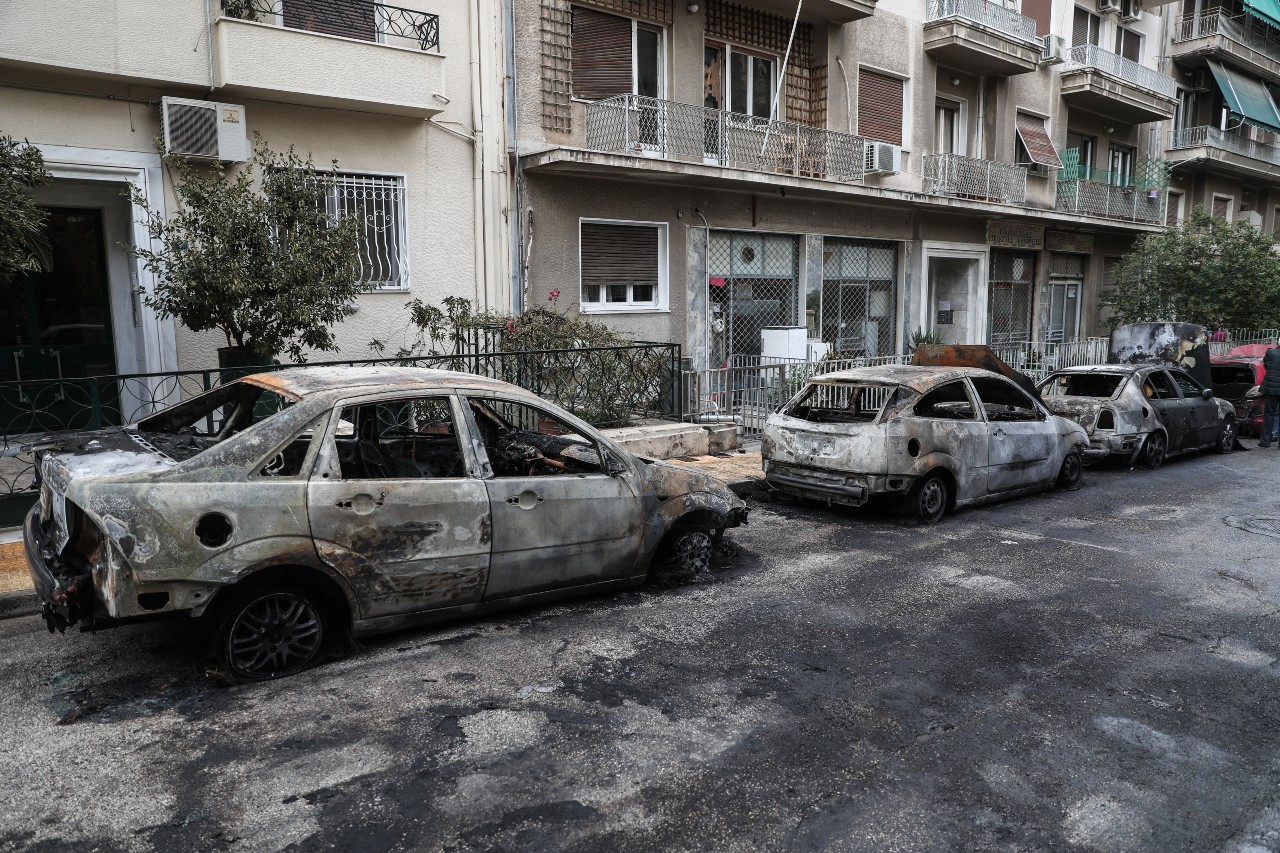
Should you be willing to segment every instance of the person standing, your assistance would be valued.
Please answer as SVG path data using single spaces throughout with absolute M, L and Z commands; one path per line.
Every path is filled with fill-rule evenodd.
M 1280 340 L 1276 345 L 1268 349 L 1263 358 L 1263 365 L 1265 373 L 1260 389 L 1265 399 L 1265 405 L 1259 447 L 1269 447 L 1273 441 L 1280 442 Z

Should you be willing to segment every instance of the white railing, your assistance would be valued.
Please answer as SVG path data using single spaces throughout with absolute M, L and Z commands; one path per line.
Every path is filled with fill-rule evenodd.
M 1269 38 L 1262 33 L 1250 29 L 1245 15 L 1231 16 L 1220 11 L 1213 11 L 1201 15 L 1182 19 L 1175 24 L 1173 40 L 1175 44 L 1191 41 L 1216 35 L 1221 35 L 1245 47 L 1262 53 L 1273 61 L 1280 61 L 1280 39 Z
M 1168 147 L 1170 151 L 1204 146 L 1221 149 L 1270 164 L 1280 166 L 1280 148 L 1252 140 L 1208 126 L 1200 126 L 1170 131 Z
M 587 149 L 618 153 L 850 182 L 862 181 L 866 172 L 866 141 L 861 137 L 788 122 L 771 120 L 635 95 L 619 95 L 587 104 Z
M 927 194 L 991 201 L 1009 204 L 1024 204 L 1026 197 L 1026 183 L 1027 171 L 1024 167 L 952 154 L 926 155 L 923 159 L 923 191 Z
M 981 25 L 1033 45 L 1038 45 L 1035 20 L 1022 15 L 995 3 L 982 0 L 928 0 L 926 23 L 951 18 L 958 18 Z
M 1093 45 L 1077 45 L 1069 49 L 1068 57 L 1061 67 L 1063 75 L 1076 70 L 1094 70 L 1105 74 L 1125 83 L 1141 88 L 1166 98 L 1173 99 L 1176 95 L 1176 83 L 1172 78 L 1158 71 Z
M 1058 180 L 1056 198 L 1058 210 L 1068 212 L 1129 221 L 1155 224 L 1164 222 L 1166 193 L 1160 189 L 1143 190 L 1133 186 L 1120 186 L 1083 179 Z

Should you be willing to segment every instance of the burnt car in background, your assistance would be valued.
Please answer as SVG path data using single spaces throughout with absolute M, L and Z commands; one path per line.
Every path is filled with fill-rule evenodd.
M 1256 436 L 1261 434 L 1265 402 L 1262 396 L 1248 396 L 1249 391 L 1262 383 L 1265 375 L 1262 359 L 1270 345 L 1264 344 L 1253 344 L 1234 348 L 1224 355 L 1211 357 L 1210 370 L 1214 391 L 1217 396 L 1231 402 L 1235 408 L 1238 432 L 1243 435 Z
M 40 499 L 25 521 L 25 548 L 50 631 L 77 623 L 93 629 L 165 613 L 206 618 L 214 629 L 214 653 L 227 672 L 243 680 L 288 675 L 314 663 L 328 634 L 362 634 L 642 583 L 655 559 L 670 559 L 694 570 L 704 568 L 724 530 L 746 521 L 746 505 L 718 480 L 685 468 L 638 459 L 571 414 L 515 386 L 473 375 L 419 368 L 298 368 L 250 376 L 174 406 L 127 428 L 87 433 L 38 456 Z
M 879 494 L 903 498 L 908 512 L 925 523 L 937 522 L 950 509 L 1013 497 L 1061 485 L 1072 488 L 1081 482 L 1082 450 L 1089 442 L 1081 426 L 1057 416 L 1008 378 L 980 368 L 956 367 L 888 366 L 850 369 L 812 377 L 798 395 L 767 420 L 762 441 L 762 454 L 767 482 L 781 493 L 858 507 Z
M 1089 446 L 1085 454 L 1093 459 L 1116 455 L 1131 463 L 1139 462 L 1152 469 L 1160 467 L 1168 456 L 1209 448 L 1225 453 L 1232 451 L 1236 436 L 1235 408 L 1228 402 L 1218 398 L 1182 368 L 1155 364 L 1110 364 L 1064 368 L 1049 375 L 1038 387 L 1043 403 L 1052 411 L 1081 425 L 1089 435 Z

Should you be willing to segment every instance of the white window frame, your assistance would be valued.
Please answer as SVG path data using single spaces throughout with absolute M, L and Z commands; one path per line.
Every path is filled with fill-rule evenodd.
M 937 112 L 939 107 L 944 105 L 940 102 L 945 102 L 947 109 L 956 109 L 956 122 L 955 131 L 956 137 L 954 154 L 967 157 L 968 125 L 967 107 L 968 103 L 966 99 L 938 94 L 935 99 L 935 124 L 934 143 L 936 147 L 937 137 Z M 904 143 L 907 136 L 904 135 Z
M 667 74 L 666 69 L 667 32 L 665 27 L 640 21 L 634 17 L 631 21 L 632 27 L 631 45 L 632 67 L 632 93 L 638 95 L 638 31 L 642 28 L 656 32 L 658 36 L 658 54 L 657 58 L 658 84 L 658 93 L 656 97 L 661 100 L 666 100 Z
M 1025 150 L 1025 145 L 1017 128 L 1016 122 L 1018 114 L 1042 120 L 1046 134 L 1052 142 L 1053 136 L 1053 127 L 1051 121 L 1051 116 L 1017 106 L 1015 112 L 1014 146 L 1015 152 L 1014 163 L 1018 162 L 1017 151 L 1020 146 Z M 1027 169 L 1028 174 L 1041 177 L 1047 177 L 1049 173 L 1049 167 L 1041 164 L 1030 163 L 1030 153 L 1026 150 L 1028 163 L 1023 164 Z M 1060 160 L 1061 151 L 1058 152 Z
M 1136 38 L 1138 42 L 1138 58 L 1136 61 L 1140 64 L 1143 62 L 1146 44 L 1146 40 L 1143 33 L 1127 27 L 1117 25 L 1115 28 L 1115 34 L 1113 40 L 1116 55 L 1123 57 L 1120 41 L 1130 38 Z
M 904 154 L 909 154 L 913 148 L 914 118 L 912 77 L 890 69 L 861 62 L 858 67 L 881 75 L 896 78 L 903 83 L 902 140 L 901 148 Z
M 1211 204 L 1209 208 L 1210 216 L 1213 212 L 1214 202 L 1219 199 L 1228 201 L 1226 222 L 1234 222 L 1235 204 L 1236 197 L 1217 193 L 1211 193 Z
M 1187 194 L 1183 191 L 1168 191 L 1166 203 L 1174 205 L 1174 216 L 1176 224 L 1182 224 L 1185 218 L 1184 213 L 1184 206 Z
M 669 313 L 669 223 L 656 221 L 625 220 L 591 217 L 579 217 L 577 242 L 579 281 L 578 298 L 579 312 L 583 314 L 644 313 Z M 658 228 L 658 283 L 655 301 L 650 303 L 633 303 L 584 302 L 583 297 L 584 293 L 582 247 L 582 224 L 588 223 Z
M 362 279 L 363 283 L 373 285 L 372 292 L 402 292 L 410 289 L 410 254 L 408 244 L 408 207 L 407 203 L 408 189 L 407 175 L 403 173 L 394 173 L 347 169 L 342 169 L 335 175 L 340 186 L 344 178 L 389 180 L 398 182 L 398 197 L 395 208 L 396 223 L 395 236 L 395 243 L 398 249 L 396 259 L 399 272 L 398 280 L 394 282 L 370 282 Z M 333 210 L 328 209 L 332 195 L 326 194 L 326 210 L 333 216 Z M 361 243 L 364 244 L 364 232 L 362 228 L 361 233 Z
M 732 55 L 737 53 L 749 58 L 766 59 L 772 63 L 772 72 L 771 76 L 773 89 L 770 99 L 771 115 L 767 117 L 771 120 L 776 119 L 777 106 L 782 106 L 782 98 L 775 97 L 783 84 L 780 74 L 781 57 L 768 51 L 750 48 L 719 38 L 704 38 L 704 45 L 718 46 L 724 51 L 723 74 L 723 92 L 727 108 L 724 112 L 749 115 L 744 109 L 739 109 L 733 100 L 731 79 L 732 71 Z M 747 80 L 748 89 L 747 100 L 749 105 L 752 98 L 753 78 L 749 73 Z M 756 119 L 762 119 L 766 117 L 751 116 Z
M 1075 9 L 1078 9 L 1090 15 L 1092 19 L 1097 21 L 1096 38 L 1095 42 L 1085 42 L 1086 45 L 1091 44 L 1102 49 L 1105 37 L 1104 33 L 1107 29 L 1105 19 L 1095 11 L 1084 6 L 1074 5 L 1071 18 L 1068 23 L 1068 31 L 1071 36 L 1068 40 L 1070 46 L 1081 46 L 1074 44 L 1074 21 Z

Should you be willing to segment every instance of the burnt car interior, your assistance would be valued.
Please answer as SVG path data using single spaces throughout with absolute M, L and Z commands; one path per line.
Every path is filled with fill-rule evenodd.
M 1179 395 L 1163 371 L 1154 371 L 1147 376 L 1142 387 L 1144 396 L 1150 399 L 1177 399 Z
M 915 406 L 913 411 L 916 416 L 925 418 L 959 420 L 973 420 L 975 416 L 974 408 L 962 381 L 952 381 L 944 384 L 925 394 Z
M 436 396 L 369 403 L 343 408 L 335 441 L 343 479 L 427 479 L 463 477 L 466 472 L 448 396 Z
M 1057 375 L 1042 387 L 1041 392 L 1044 396 L 1063 397 L 1085 397 L 1109 399 L 1116 395 L 1126 377 L 1120 374 L 1104 373 L 1069 373 Z
M 600 454 L 594 443 L 577 433 L 574 428 L 546 412 L 524 404 L 506 400 L 470 398 L 469 402 L 485 448 L 496 477 L 544 476 L 604 473 Z
M 179 461 L 185 460 L 291 406 L 294 401 L 273 391 L 243 382 L 235 382 L 183 402 L 138 423 L 138 431 L 151 443 L 167 455 Z
M 972 381 L 980 399 L 988 421 L 995 422 L 1024 421 L 1042 420 L 1044 416 L 1024 393 L 1008 382 L 992 377 L 973 377 Z
M 1249 390 L 1254 387 L 1254 372 L 1251 365 L 1221 363 L 1211 365 L 1210 369 L 1215 393 L 1225 399 L 1237 400 L 1244 397 Z
M 793 417 L 817 423 L 845 423 L 874 421 L 887 403 L 891 406 L 911 393 L 896 385 L 836 382 L 832 383 L 811 383 L 800 396 L 787 407 L 783 413 Z

